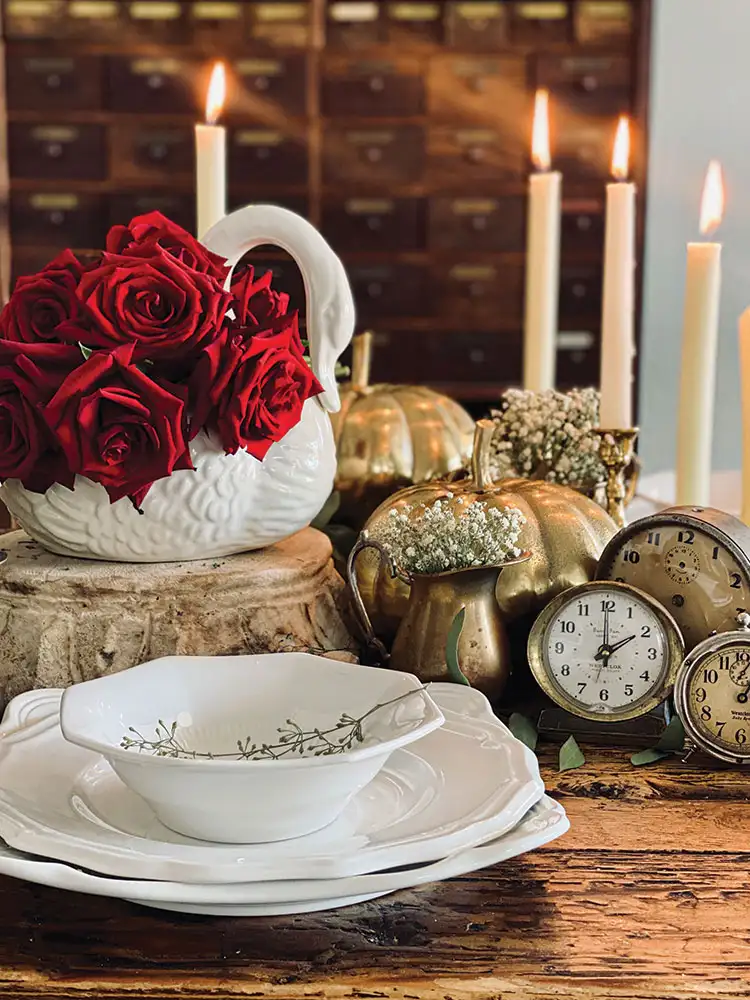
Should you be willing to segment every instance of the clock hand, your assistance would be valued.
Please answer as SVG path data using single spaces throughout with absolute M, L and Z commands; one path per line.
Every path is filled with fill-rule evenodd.
M 636 635 L 632 635 L 618 642 L 611 646 L 602 646 L 593 659 L 598 660 L 607 658 L 615 652 L 631 641 L 635 639 Z

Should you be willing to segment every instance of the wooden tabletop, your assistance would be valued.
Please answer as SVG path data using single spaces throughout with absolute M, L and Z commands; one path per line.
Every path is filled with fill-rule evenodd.
M 562 775 L 556 774 L 552 749 L 541 752 L 548 788 L 567 808 L 573 828 L 563 839 L 530 855 L 478 873 L 332 913 L 279 918 L 230 919 L 162 914 L 123 903 L 0 879 L 0 996 L 86 998 L 213 998 L 243 996 L 283 998 L 381 998 L 445 1000 L 573 998 L 749 998 L 750 992 L 750 773 L 684 765 L 676 761 L 635 769 L 623 751 L 587 749 L 587 765 Z

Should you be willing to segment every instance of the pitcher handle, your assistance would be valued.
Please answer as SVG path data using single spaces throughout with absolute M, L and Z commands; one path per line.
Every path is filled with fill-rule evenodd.
M 294 258 L 304 281 L 311 366 L 324 391 L 316 398 L 327 411 L 336 412 L 341 407 L 335 375 L 336 362 L 348 345 L 354 332 L 355 316 L 353 296 L 343 264 L 317 229 L 300 215 L 276 205 L 252 204 L 231 213 L 212 227 L 203 239 L 204 246 L 227 259 L 231 269 L 225 286 L 229 290 L 233 270 L 243 256 L 258 246 L 270 244 L 283 249 Z
M 391 555 L 380 543 L 361 534 L 349 555 L 347 562 L 347 579 L 353 596 L 355 608 L 368 645 L 375 649 L 385 663 L 390 658 L 390 654 L 380 639 L 375 635 L 369 615 L 362 599 L 358 584 L 356 566 L 356 560 L 359 553 L 368 548 L 374 549 L 387 564 L 392 578 L 397 578 L 408 584 L 412 583 L 411 579 L 396 563 Z

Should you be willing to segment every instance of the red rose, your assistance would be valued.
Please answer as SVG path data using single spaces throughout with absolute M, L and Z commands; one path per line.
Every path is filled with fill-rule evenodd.
M 112 254 L 127 254 L 148 244 L 157 243 L 166 251 L 176 258 L 188 268 L 210 275 L 223 284 L 229 272 L 229 268 L 224 258 L 210 251 L 184 229 L 172 222 L 158 211 L 133 218 L 128 226 L 115 226 L 110 229 L 106 241 L 106 250 Z
M 72 470 L 104 486 L 112 502 L 128 495 L 138 507 L 154 481 L 170 475 L 175 469 L 193 469 L 185 434 L 186 414 L 184 392 L 180 387 L 153 380 L 132 364 L 134 345 L 128 344 L 108 353 L 96 351 L 79 367 L 69 375 L 43 410 L 44 417 L 55 433 Z
M 253 266 L 233 276 L 231 287 L 233 298 L 233 308 L 238 326 L 245 327 L 265 328 L 270 321 L 286 314 L 289 302 L 289 295 L 271 289 L 272 271 L 267 271 L 256 280 Z
M 0 339 L 29 343 L 60 339 L 59 332 L 61 324 L 71 321 L 81 325 L 85 322 L 85 309 L 75 292 L 84 269 L 71 251 L 66 250 L 36 274 L 19 278 L 8 302 L 0 315 Z
M 44 420 L 40 409 L 53 395 L 67 375 L 81 363 L 82 357 L 78 347 L 60 344 L 23 344 L 0 340 L 0 480 L 19 479 L 27 489 L 43 493 L 56 481 L 72 488 L 74 477 L 52 433 Z
M 225 451 L 232 454 L 243 448 L 260 460 L 264 458 L 272 444 L 280 440 L 299 422 L 304 402 L 323 390 L 303 356 L 295 314 L 277 321 L 267 331 L 255 332 L 240 329 L 226 331 L 222 339 L 205 350 L 197 366 L 191 384 L 194 413 L 192 434 L 206 424 L 218 432 Z
M 105 254 L 100 264 L 84 273 L 77 291 L 92 318 L 92 326 L 84 342 L 91 347 L 113 348 L 126 343 L 134 343 L 134 359 L 161 362 L 174 359 L 183 363 L 219 335 L 231 297 L 212 276 L 188 268 L 154 242 L 126 255 Z M 79 337 L 80 331 L 64 331 L 66 336 Z

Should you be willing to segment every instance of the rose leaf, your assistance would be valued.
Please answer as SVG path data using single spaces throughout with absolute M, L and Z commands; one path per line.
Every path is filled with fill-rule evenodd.
M 574 737 L 571 735 L 560 748 L 559 755 L 559 773 L 578 768 L 585 763 L 585 758 L 581 750 Z
M 515 712 L 511 714 L 508 724 L 509 729 L 513 735 L 531 750 L 535 751 L 538 740 L 538 733 L 535 724 L 526 716 L 520 713 Z

